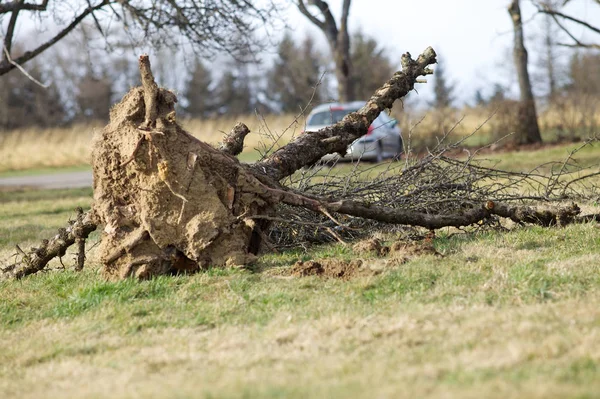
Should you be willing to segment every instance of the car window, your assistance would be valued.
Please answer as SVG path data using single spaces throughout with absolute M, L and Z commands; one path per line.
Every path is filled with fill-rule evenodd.
M 379 114 L 379 115 L 375 120 L 373 124 L 374 128 L 382 127 L 391 128 L 393 127 L 395 120 L 396 119 L 391 118 L 387 113 L 383 112 Z
M 329 110 L 316 113 L 311 116 L 307 123 L 308 126 L 331 125 L 340 121 L 348 114 L 357 110 L 347 109 L 349 110 Z
M 387 123 L 391 121 L 390 117 L 389 117 L 385 111 L 384 111 L 379 114 L 378 118 L 381 123 Z

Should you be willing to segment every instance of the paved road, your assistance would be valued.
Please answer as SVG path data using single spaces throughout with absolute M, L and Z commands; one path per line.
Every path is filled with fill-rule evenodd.
M 0 178 L 0 190 L 9 190 L 23 188 L 54 189 L 63 188 L 70 188 L 91 187 L 93 180 L 91 171 L 81 171 L 79 172 L 75 172 L 51 174 L 44 175 L 22 176 L 9 177 L 5 178 Z

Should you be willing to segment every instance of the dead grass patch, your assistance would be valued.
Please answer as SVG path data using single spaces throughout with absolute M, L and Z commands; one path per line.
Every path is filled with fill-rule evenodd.
M 502 308 L 426 305 L 407 306 L 401 303 L 388 315 L 359 316 L 355 314 L 337 315 L 298 322 L 284 313 L 262 328 L 229 325 L 213 328 L 181 328 L 151 329 L 124 336 L 109 330 L 95 332 L 89 328 L 89 320 L 49 324 L 36 322 L 19 332 L 0 331 L 0 341 L 6 349 L 0 355 L 0 393 L 4 397 L 103 397 L 109 391 L 112 398 L 237 396 L 262 397 L 481 397 L 493 398 L 574 396 L 592 394 L 600 388 L 597 365 L 600 360 L 600 328 L 597 323 L 600 313 L 596 304 L 600 298 L 592 296 L 587 303 L 571 300 L 553 304 L 534 304 L 513 308 Z

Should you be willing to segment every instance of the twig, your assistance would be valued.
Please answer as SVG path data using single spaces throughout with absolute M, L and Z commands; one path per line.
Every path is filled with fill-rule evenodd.
M 45 84 L 36 79 L 31 75 L 20 65 L 14 61 L 12 59 L 6 46 L 3 46 L 4 53 L 7 61 L 11 64 L 15 66 L 20 72 L 30 80 L 39 86 L 45 89 L 46 89 L 51 86 L 49 85 L 51 84 Z

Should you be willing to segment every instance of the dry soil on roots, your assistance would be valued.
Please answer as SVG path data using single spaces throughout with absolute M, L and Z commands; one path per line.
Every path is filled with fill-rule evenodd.
M 267 212 L 268 206 L 247 182 L 236 159 L 196 139 L 181 128 L 174 119 L 173 104 L 176 100 L 172 93 L 163 89 L 159 89 L 156 125 L 146 129 L 141 129 L 145 114 L 144 93 L 143 88 L 134 88 L 111 111 L 110 123 L 94 137 L 93 148 L 94 199 L 93 211 L 98 224 L 105 226 L 102 235 L 100 253 L 105 277 L 113 279 L 135 276 L 141 278 L 181 271 L 195 271 L 211 266 L 234 266 L 247 264 L 254 259 L 249 247 L 253 232 L 254 222 L 239 215 Z

